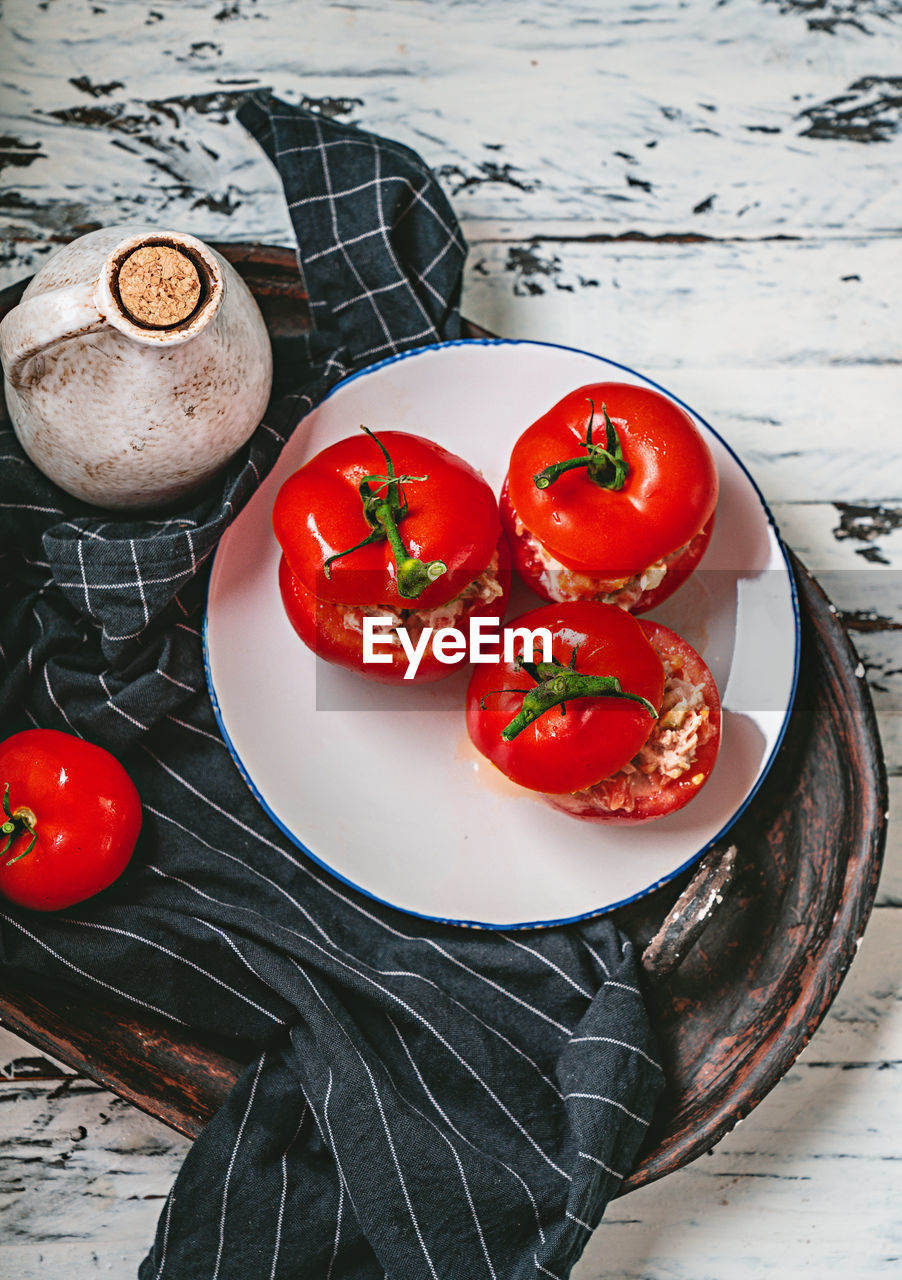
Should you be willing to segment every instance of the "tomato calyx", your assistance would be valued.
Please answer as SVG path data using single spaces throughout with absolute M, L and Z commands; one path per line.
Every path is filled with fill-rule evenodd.
M 32 852 L 38 838 L 36 829 L 37 819 L 33 811 L 26 806 L 19 806 L 13 813 L 10 808 L 9 795 L 9 784 L 5 784 L 2 802 L 2 808 L 6 818 L 0 826 L 0 832 L 5 838 L 0 849 L 0 858 L 8 852 L 20 835 L 28 831 L 31 835 L 31 839 L 24 851 L 4 864 L 9 867 Z
M 589 399 L 590 412 L 583 446 L 586 450 L 586 455 L 568 459 L 549 465 L 532 477 L 535 487 L 540 490 L 546 489 L 566 472 L 585 467 L 590 480 L 600 488 L 616 491 L 623 488 L 629 475 L 629 466 L 624 458 L 618 432 L 608 414 L 604 402 L 602 408 L 606 431 L 605 446 L 593 442 L 592 429 L 595 412 L 595 402 Z
M 396 475 L 391 456 L 377 436 L 367 426 L 361 425 L 361 429 L 374 440 L 385 458 L 387 475 L 374 475 L 364 476 L 358 487 L 363 507 L 363 514 L 372 531 L 366 538 L 349 548 L 329 556 L 324 563 L 324 572 L 327 579 L 331 579 L 331 566 L 333 562 L 375 542 L 388 541 L 394 557 L 398 592 L 403 599 L 416 599 L 433 582 L 447 572 L 447 565 L 441 560 L 423 561 L 410 555 L 398 531 L 398 524 L 408 513 L 408 504 L 402 484 L 426 480 L 429 476 Z
M 548 662 L 528 662 L 521 655 L 515 662 L 516 669 L 526 671 L 535 682 L 535 687 L 525 690 L 514 688 L 491 691 L 480 699 L 480 706 L 485 710 L 485 699 L 493 693 L 515 693 L 524 695 L 521 710 L 501 731 L 503 741 L 510 742 L 541 716 L 559 705 L 562 716 L 567 716 L 565 702 L 578 698 L 597 696 L 614 698 L 636 702 L 645 708 L 654 720 L 658 719 L 658 712 L 652 703 L 640 695 L 624 691 L 618 677 L 594 675 L 575 670 L 579 645 L 573 648 L 569 662 L 566 666 L 554 657 Z

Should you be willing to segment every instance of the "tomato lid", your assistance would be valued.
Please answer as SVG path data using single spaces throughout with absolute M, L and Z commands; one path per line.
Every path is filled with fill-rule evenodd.
M 634 757 L 654 729 L 655 719 L 642 704 L 614 696 L 577 696 L 542 713 L 508 742 L 501 733 L 520 714 L 525 695 L 537 685 L 534 675 L 514 661 L 501 661 L 476 667 L 467 694 L 467 725 L 473 744 L 513 781 L 530 789 L 553 794 L 580 791 L 617 772 Z M 664 665 L 634 616 L 609 604 L 585 601 L 547 605 L 523 615 L 508 624 L 504 631 L 531 634 L 544 627 L 551 635 L 551 656 L 565 668 L 572 663 L 576 672 L 594 676 L 614 676 L 623 691 L 661 708 L 664 685 Z M 526 657 L 542 657 L 540 638 L 535 638 Z
M 617 383 L 586 384 L 568 394 L 521 434 L 512 452 L 508 476 L 509 497 L 517 517 L 548 553 L 568 569 L 614 580 L 634 576 L 688 543 L 711 518 L 718 498 L 718 477 L 711 451 L 688 414 L 666 396 L 649 388 Z M 589 458 L 587 431 L 594 446 L 606 446 L 607 425 L 603 409 L 613 425 L 626 466 L 626 477 L 619 489 L 604 488 L 590 478 L 586 465 L 564 471 L 544 488 L 537 488 L 534 478 L 568 459 Z
M 464 460 L 430 440 L 407 433 L 380 430 L 377 441 L 389 452 L 397 480 L 395 489 L 405 508 L 397 523 L 397 532 L 408 554 L 425 562 L 440 561 L 447 569 L 414 598 L 402 596 L 398 590 L 396 558 L 387 538 L 357 546 L 374 533 L 364 510 L 361 485 L 380 497 L 390 491 L 385 459 L 376 440 L 363 434 L 346 438 L 322 450 L 286 480 L 279 491 L 273 509 L 273 528 L 292 573 L 321 600 L 352 605 L 383 605 L 397 610 L 435 608 L 456 597 L 492 560 L 501 526 L 494 494 L 484 479 Z

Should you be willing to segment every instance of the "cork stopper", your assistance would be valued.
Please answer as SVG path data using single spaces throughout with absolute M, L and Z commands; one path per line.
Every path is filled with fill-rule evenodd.
M 118 292 L 123 307 L 132 319 L 144 325 L 156 328 L 172 327 L 187 319 L 196 308 L 201 294 L 201 284 L 196 267 L 189 257 L 175 248 L 165 245 L 145 245 L 132 252 L 123 262 L 118 275 Z

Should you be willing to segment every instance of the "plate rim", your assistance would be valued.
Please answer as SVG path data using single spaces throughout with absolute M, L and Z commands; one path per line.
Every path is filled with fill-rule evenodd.
M 337 382 L 300 417 L 290 434 L 297 430 L 306 417 L 348 384 L 387 367 L 418 356 L 454 348 L 540 347 L 582 356 L 623 371 L 666 396 L 701 423 L 715 437 L 737 465 L 756 496 L 774 536 L 787 575 L 794 628 L 793 672 L 786 712 L 770 752 L 747 796 L 718 831 L 677 868 L 640 890 L 617 901 L 575 915 L 552 919 L 502 923 L 444 917 L 398 905 L 363 887 L 319 857 L 273 812 L 248 772 L 226 728 L 212 677 L 208 633 L 211 587 L 223 541 L 234 525 L 234 520 L 215 548 L 206 582 L 202 631 L 203 662 L 208 692 L 218 728 L 233 761 L 249 790 L 271 821 L 306 857 L 336 880 L 371 901 L 412 918 L 446 926 L 502 932 L 561 927 L 604 916 L 644 898 L 686 872 L 714 847 L 740 819 L 761 789 L 779 753 L 790 722 L 799 683 L 801 659 L 801 618 L 798 588 L 786 548 L 775 519 L 761 489 L 736 451 L 710 423 L 678 396 L 654 380 L 623 363 L 582 348 L 540 340 L 492 337 L 454 339 L 407 349 L 353 371 Z M 234 519 L 238 519 L 257 494 L 255 489 Z

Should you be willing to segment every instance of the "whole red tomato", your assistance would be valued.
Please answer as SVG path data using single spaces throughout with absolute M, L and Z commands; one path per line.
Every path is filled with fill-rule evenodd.
M 665 396 L 649 388 L 617 383 L 586 384 L 567 395 L 524 432 L 514 447 L 501 499 L 502 517 L 517 571 L 537 593 L 550 600 L 601 599 L 641 613 L 670 596 L 695 567 L 709 543 L 718 493 L 718 478 L 711 452 L 687 413 Z
M 122 765 L 107 751 L 76 736 L 54 730 L 34 729 L 17 733 L 0 744 L 0 783 L 4 820 L 0 829 L 0 893 L 15 904 L 41 911 L 53 911 L 79 903 L 109 886 L 127 866 L 141 828 L 141 805 L 137 790 Z
M 493 491 L 467 462 L 432 441 L 408 433 L 385 431 L 376 436 L 364 428 L 365 434 L 346 438 L 324 449 L 288 478 L 280 489 L 273 507 L 273 528 L 283 552 L 279 572 L 280 593 L 289 619 L 300 638 L 320 656 L 377 680 L 394 683 L 403 680 L 408 661 L 397 644 L 387 665 L 365 663 L 363 649 L 363 619 L 366 615 L 390 617 L 393 626 L 406 628 L 414 643 L 425 626 L 465 628 L 466 619 L 477 614 L 502 616 L 510 584 L 509 558 Z M 455 666 L 436 660 L 430 646 L 415 675 L 418 680 L 438 679 L 451 674 Z
M 636 619 L 616 606 L 587 601 L 539 607 L 508 624 L 508 628 L 547 628 L 552 634 L 552 661 L 521 660 L 482 665 L 475 670 L 467 692 L 467 726 L 474 745 L 515 783 L 541 793 L 551 805 L 577 817 L 605 821 L 641 821 L 661 816 L 685 805 L 700 789 L 712 770 L 720 742 L 720 703 L 711 673 L 695 650 L 667 627 Z

